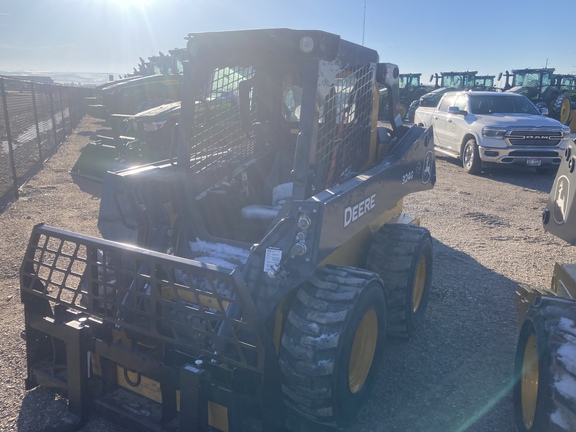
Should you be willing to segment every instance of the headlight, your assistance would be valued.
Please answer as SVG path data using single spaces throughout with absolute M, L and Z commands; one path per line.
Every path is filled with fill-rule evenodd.
M 143 124 L 143 128 L 145 132 L 153 132 L 158 130 L 167 122 L 165 121 L 159 121 L 157 122 L 144 122 Z
M 571 134 L 571 131 L 569 127 L 567 126 L 563 126 L 562 130 L 563 132 L 563 137 L 566 138 L 570 138 Z
M 497 128 L 489 127 L 484 127 L 482 130 L 482 134 L 487 137 L 494 138 L 503 138 L 507 132 L 506 129 Z
M 314 39 L 310 36 L 302 36 L 299 42 L 299 47 L 302 52 L 307 54 L 313 51 L 314 47 Z

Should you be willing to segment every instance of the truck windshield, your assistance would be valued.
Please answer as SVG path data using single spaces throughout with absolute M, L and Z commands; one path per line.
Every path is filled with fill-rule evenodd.
M 490 95 L 470 95 L 470 107 L 471 113 L 476 114 L 527 114 L 538 115 L 540 114 L 536 108 L 527 98 L 514 96 L 513 95 L 507 96 L 501 94 L 492 96 Z

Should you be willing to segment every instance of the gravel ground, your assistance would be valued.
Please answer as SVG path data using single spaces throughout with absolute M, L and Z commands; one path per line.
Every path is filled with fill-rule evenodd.
M 515 286 L 520 282 L 544 287 L 549 285 L 555 261 L 576 263 L 576 250 L 542 230 L 540 217 L 553 181 L 553 176 L 541 176 L 530 170 L 493 170 L 478 176 L 466 175 L 458 164 L 448 159 L 437 158 L 438 181 L 435 189 L 405 198 L 405 210 L 421 218 L 422 225 L 430 229 L 434 240 L 434 282 L 424 326 L 409 340 L 389 340 L 382 374 L 378 379 L 373 396 L 350 432 L 387 431 L 491 431 L 506 432 L 514 430 L 511 394 L 511 379 L 517 330 L 517 315 L 514 303 Z M 21 198 L 0 215 L 0 333 L 4 341 L 0 346 L 1 406 L 0 431 L 37 431 L 59 418 L 66 409 L 66 401 L 43 389 L 25 390 L 25 346 L 19 335 L 23 325 L 23 313 L 19 298 L 19 268 L 33 224 L 42 222 L 64 229 L 98 236 L 96 225 L 101 185 L 84 179 L 71 177 L 69 171 L 78 156 L 80 149 L 101 126 L 94 118 L 86 117 L 57 153 L 47 163 L 44 170 L 29 181 L 21 190 Z M 118 432 L 125 430 L 96 416 L 81 430 Z

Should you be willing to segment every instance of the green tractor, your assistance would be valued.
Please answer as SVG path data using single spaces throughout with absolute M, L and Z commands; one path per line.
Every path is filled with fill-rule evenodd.
M 409 106 L 408 113 L 408 120 L 413 122 L 416 109 L 420 106 L 433 107 L 437 105 L 443 94 L 449 91 L 462 90 L 471 90 L 474 88 L 477 71 L 467 71 L 465 72 L 443 72 L 440 74 L 435 74 L 430 77 L 430 82 L 435 81 L 435 89 L 423 95 L 418 99 L 414 100 Z
M 90 142 L 82 148 L 80 156 L 71 170 L 72 174 L 90 179 L 95 181 L 102 182 L 106 172 L 129 168 L 135 166 L 169 159 L 171 155 L 170 137 L 174 126 L 177 122 L 180 114 L 181 102 L 177 101 L 160 105 L 138 113 L 134 115 L 113 114 L 110 119 L 111 129 L 109 135 L 99 135 L 96 140 Z
M 106 172 L 124 167 L 166 159 L 170 157 L 169 147 L 156 142 L 159 137 L 174 124 L 180 110 L 180 91 L 185 50 L 171 50 L 169 56 L 162 54 L 150 58 L 150 63 L 140 59 L 139 71 L 134 72 L 150 75 L 131 77 L 111 83 L 100 89 L 100 104 L 89 105 L 87 111 L 92 116 L 105 119 L 111 129 L 107 134 L 98 136 L 96 140 L 88 143 L 82 150 L 81 154 L 70 172 L 97 181 L 102 181 Z
M 161 54 L 149 58 L 149 63 L 140 58 L 139 71 L 134 70 L 138 75 L 111 82 L 97 90 L 95 97 L 90 100 L 91 104 L 87 106 L 87 113 L 91 116 L 109 121 L 112 114 L 134 114 L 170 101 L 177 101 L 180 97 L 180 87 L 183 61 L 186 53 L 183 49 L 170 50 L 170 55 Z
M 562 78 L 556 79 L 553 68 L 527 69 L 520 69 L 512 70 L 512 74 L 513 78 L 511 87 L 505 91 L 518 93 L 522 94 L 529 98 L 537 107 L 548 109 L 551 117 L 557 119 L 563 124 L 568 125 L 571 123 L 573 114 L 572 97 L 576 96 L 575 86 L 561 85 Z
M 572 112 L 571 118 L 569 118 L 568 122 L 572 132 L 576 132 L 576 75 L 562 74 L 555 74 L 554 77 L 555 81 L 555 85 L 562 93 L 562 94 L 570 97 L 570 108 Z M 568 110 L 567 98 L 562 101 L 560 109 L 560 118 L 565 117 Z
M 496 76 L 494 75 L 478 75 L 475 77 L 474 84 L 474 90 L 495 90 L 495 86 L 494 83 Z M 501 73 L 499 77 L 498 80 L 501 76 Z
M 421 83 L 421 73 L 408 73 L 399 75 L 399 87 L 400 97 L 398 105 L 398 111 L 402 119 L 406 119 L 408 112 L 408 108 L 413 101 L 417 100 L 422 96 L 432 90 L 431 86 L 426 86 Z M 387 97 L 386 88 L 380 90 L 380 99 L 379 118 L 381 119 L 386 117 L 387 107 Z

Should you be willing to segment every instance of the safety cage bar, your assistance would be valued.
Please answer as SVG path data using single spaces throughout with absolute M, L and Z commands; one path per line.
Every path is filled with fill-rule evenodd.
M 76 311 L 88 318 L 95 318 L 119 328 L 144 340 L 162 341 L 200 358 L 239 367 L 264 374 L 264 331 L 241 275 L 235 271 L 153 251 L 61 230 L 41 224 L 34 227 L 21 269 L 21 287 L 23 303 L 28 294 L 48 302 L 54 314 L 56 305 Z

